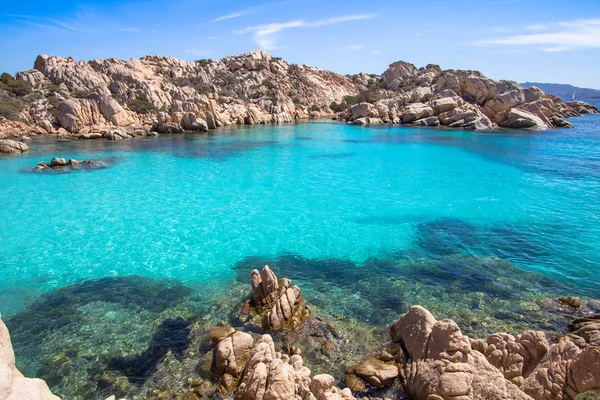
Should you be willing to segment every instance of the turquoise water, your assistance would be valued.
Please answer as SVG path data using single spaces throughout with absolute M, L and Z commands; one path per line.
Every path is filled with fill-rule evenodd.
M 355 292 L 369 301 L 385 298 L 386 316 L 368 315 L 363 318 L 382 326 L 417 299 L 434 303 L 445 289 L 456 307 L 465 307 L 454 297 L 455 291 L 484 292 L 486 296 L 475 308 L 484 310 L 487 302 L 531 292 L 540 296 L 571 295 L 600 296 L 600 116 L 585 116 L 574 120 L 575 129 L 540 132 L 478 132 L 384 126 L 367 128 L 325 122 L 219 130 L 213 134 L 185 134 L 127 141 L 33 141 L 26 155 L 0 157 L 0 310 L 4 320 L 18 314 L 39 295 L 87 279 L 136 275 L 149 278 L 177 280 L 205 297 L 226 293 L 232 282 L 247 280 L 245 272 L 256 263 L 273 262 L 303 285 L 308 301 L 339 315 L 364 312 L 345 300 Z M 39 162 L 55 157 L 104 160 L 111 168 L 93 171 L 38 174 L 30 171 Z M 414 298 L 396 299 L 394 286 L 380 287 L 372 281 L 358 290 L 354 285 L 371 272 L 399 281 L 412 279 L 435 290 L 416 293 Z M 322 294 L 339 299 L 333 306 L 322 299 Z

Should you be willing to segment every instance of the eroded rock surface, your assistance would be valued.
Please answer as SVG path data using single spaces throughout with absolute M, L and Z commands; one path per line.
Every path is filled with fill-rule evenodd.
M 221 339 L 214 351 L 217 375 L 221 376 L 221 382 L 217 392 L 224 397 L 230 395 L 237 400 L 286 400 L 291 399 L 314 400 L 350 400 L 354 399 L 349 389 L 342 390 L 334 386 L 335 381 L 332 376 L 324 374 L 311 377 L 311 371 L 304 364 L 302 356 L 297 354 L 291 356 L 276 351 L 274 342 L 270 335 L 263 335 L 255 345 L 251 336 L 235 330 L 231 335 Z
M 0 153 L 11 154 L 19 154 L 28 151 L 29 147 L 24 143 L 17 141 L 8 139 L 0 140 Z
M 53 395 L 44 380 L 27 378 L 22 375 L 17 369 L 15 365 L 15 359 L 9 333 L 4 323 L 0 319 L 0 400 L 60 400 L 57 396 Z
M 257 270 L 253 270 L 251 274 L 252 295 L 252 299 L 245 303 L 242 309 L 241 318 L 251 317 L 260 319 L 262 327 L 269 331 L 276 331 L 286 327 L 294 329 L 300 327 L 304 321 L 310 319 L 310 308 L 306 306 L 299 287 L 292 285 L 292 281 L 286 278 L 279 280 L 267 265 L 261 272 Z
M 527 331 L 517 337 L 504 333 L 493 334 L 485 340 L 473 340 L 462 334 L 459 327 L 451 320 L 437 320 L 426 310 L 419 306 L 414 306 L 391 327 L 392 341 L 401 345 L 406 351 L 407 360 L 404 364 L 405 387 L 414 399 L 432 400 L 437 399 L 537 399 L 573 399 L 580 393 L 600 389 L 600 349 L 594 340 L 598 332 L 597 317 L 576 321 L 571 325 L 572 335 L 557 337 L 551 343 L 543 332 Z M 572 340 L 572 336 L 580 339 Z

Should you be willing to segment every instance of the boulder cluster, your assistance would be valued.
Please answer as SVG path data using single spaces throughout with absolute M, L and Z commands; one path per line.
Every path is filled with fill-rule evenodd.
M 482 399 L 520 399 L 524 400 L 561 399 L 574 399 L 578 394 L 593 391 L 600 391 L 600 348 L 597 344 L 597 339 L 600 334 L 600 314 L 583 320 L 575 321 L 571 328 L 576 330 L 569 335 L 549 338 L 542 332 L 528 331 L 516 336 L 505 333 L 493 334 L 486 339 L 475 340 L 463 335 L 459 327 L 451 320 L 436 320 L 432 314 L 420 306 L 414 306 L 395 323 L 390 329 L 392 342 L 401 345 L 404 351 L 403 368 L 403 382 L 405 390 L 416 400 Z
M 421 126 L 442 126 L 473 129 L 494 129 L 498 127 L 536 129 L 572 126 L 565 118 L 599 112 L 595 106 L 579 101 L 565 102 L 534 87 L 525 89 L 515 82 L 489 79 L 477 71 L 459 70 L 444 70 L 432 63 L 423 69 L 402 61 L 394 63 L 381 75 L 361 74 L 346 76 L 303 65 L 291 64 L 261 50 L 217 60 L 200 60 L 188 62 L 171 57 L 149 56 L 127 61 L 113 59 L 84 61 L 45 55 L 38 56 L 33 69 L 17 73 L 15 79 L 26 82 L 33 93 L 24 101 L 16 121 L 0 120 L 0 139 L 17 139 L 22 136 L 49 133 L 68 138 L 116 140 L 162 133 L 180 133 L 188 131 L 204 131 L 233 124 L 244 125 L 287 123 L 302 119 L 332 117 L 357 124 L 398 123 Z
M 598 113 L 598 108 L 584 102 L 563 102 L 559 97 L 546 94 L 537 87 L 524 89 L 517 82 L 492 80 L 475 71 L 465 71 L 443 70 L 435 65 L 429 65 L 425 68 L 418 68 L 411 64 L 400 61 L 392 64 L 377 82 L 380 86 L 379 90 L 373 91 L 371 101 L 350 106 L 347 111 L 338 114 L 338 118 L 362 125 L 389 123 L 423 126 L 445 126 L 453 128 L 482 129 L 495 129 L 499 127 L 518 129 L 544 129 L 558 127 L 573 127 L 565 118 L 588 113 Z M 365 79 L 364 85 L 373 85 L 373 77 Z
M 569 400 L 594 399 L 600 397 L 600 314 L 591 314 L 573 321 L 568 325 L 569 333 L 556 335 L 530 330 L 516 336 L 506 333 L 495 333 L 484 339 L 473 339 L 463 335 L 458 325 L 450 319 L 438 320 L 422 306 L 413 306 L 389 328 L 389 339 L 376 351 L 351 364 L 348 357 L 343 384 L 327 373 L 311 376 L 309 340 L 303 344 L 306 353 L 300 347 L 285 344 L 285 337 L 314 324 L 325 324 L 319 319 L 310 319 L 310 313 L 302 298 L 300 290 L 287 279 L 278 279 L 266 265 L 261 272 L 254 270 L 251 275 L 252 296 L 242 307 L 242 325 L 236 328 L 224 324 L 211 330 L 204 364 L 210 375 L 188 379 L 190 390 L 184 399 L 225 398 L 240 400 L 352 400 L 359 398 L 375 400 L 393 399 L 438 400 L 538 400 L 564 399 Z M 57 400 L 42 380 L 25 378 L 15 369 L 14 356 L 6 327 L 0 321 L 0 400 Z M 256 317 L 260 325 L 246 324 Z
M 323 374 L 311 377 L 311 371 L 304 364 L 302 356 L 298 354 L 290 355 L 275 351 L 274 339 L 267 334 L 261 336 L 259 340 L 255 343 L 249 334 L 231 329 L 228 336 L 223 336 L 216 346 L 214 352 L 214 356 L 216 372 L 221 378 L 217 392 L 224 397 L 232 393 L 232 398 L 239 400 L 351 400 L 355 399 L 349 389 L 340 389 L 334 386 L 335 380 L 331 375 Z
M 49 163 L 43 162 L 39 162 L 34 169 L 35 172 L 54 171 L 64 172 L 68 171 L 102 169 L 107 167 L 105 164 L 99 161 L 89 160 L 78 161 L 74 159 L 69 159 L 68 162 L 65 158 L 53 157 Z

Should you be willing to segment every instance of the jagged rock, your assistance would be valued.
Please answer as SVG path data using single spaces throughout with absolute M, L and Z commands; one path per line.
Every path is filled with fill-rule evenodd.
M 335 381 L 332 376 L 323 374 L 310 378 L 311 371 L 303 365 L 303 358 L 299 355 L 288 356 L 275 351 L 273 340 L 270 335 L 263 335 L 254 348 L 252 354 L 245 367 L 233 396 L 237 400 L 287 400 L 292 399 L 315 400 L 355 400 L 348 388 L 341 390 L 334 386 Z
M 390 328 L 392 341 L 401 345 L 407 352 L 407 359 L 404 363 L 405 388 L 415 400 L 450 399 L 479 399 L 483 400 L 504 399 L 533 399 L 540 400 L 560 398 L 573 399 L 581 392 L 600 389 L 600 347 L 590 342 L 582 350 L 571 340 L 570 336 L 562 337 L 555 343 L 549 344 L 543 332 L 528 331 L 516 337 L 505 333 L 491 335 L 487 340 L 472 340 L 462 334 L 459 327 L 451 320 L 438 321 L 426 310 L 419 306 L 414 306 Z M 583 338 L 579 334 L 589 338 L 581 329 L 594 324 L 594 321 L 574 321 L 573 328 L 580 328 L 571 335 Z
M 291 280 L 285 278 L 279 281 L 275 275 L 268 266 L 265 266 L 260 274 L 257 270 L 253 270 L 251 274 L 251 283 L 253 292 L 251 304 L 246 304 L 243 308 L 242 314 L 253 313 L 262 318 L 262 325 L 265 329 L 273 331 L 281 329 L 285 327 L 297 328 L 310 318 L 310 309 L 304 305 L 304 299 L 299 288 L 291 283 Z
M 53 395 L 47 385 L 43 380 L 37 379 L 26 378 L 16 369 L 14 354 L 9 333 L 4 324 L 0 319 L 0 399 L 5 400 L 60 400 L 58 396 Z
M 572 109 L 577 113 L 579 114 L 583 114 L 598 113 L 599 109 L 593 105 L 582 101 L 568 101 L 570 102 L 565 102 L 565 105 Z
M 29 147 L 24 143 L 18 141 L 6 139 L 2 139 L 0 142 L 0 153 L 11 154 L 19 154 L 28 151 Z

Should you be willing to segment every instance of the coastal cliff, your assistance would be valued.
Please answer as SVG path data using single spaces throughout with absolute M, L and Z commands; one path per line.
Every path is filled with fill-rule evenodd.
M 84 61 L 45 55 L 38 56 L 32 70 L 17 73 L 15 77 L 3 73 L 0 79 L 0 117 L 0 140 L 25 139 L 31 135 L 48 134 L 71 138 L 116 140 L 138 136 L 191 131 L 205 131 L 229 125 L 249 125 L 291 122 L 311 118 L 332 118 L 361 125 L 384 123 L 476 129 L 494 129 L 500 127 L 520 129 L 541 129 L 572 126 L 565 118 L 598 112 L 598 108 L 583 102 L 564 102 L 556 96 L 548 95 L 536 87 L 524 89 L 516 82 L 491 80 L 476 71 L 444 70 L 434 64 L 421 69 L 402 61 L 394 63 L 381 75 L 363 74 L 345 76 L 313 67 L 288 63 L 263 51 L 252 52 L 219 60 L 203 60 L 188 62 L 171 57 L 148 56 L 128 61 L 113 59 Z M 9 152 L 25 152 L 27 147 L 3 141 L 2 146 Z

